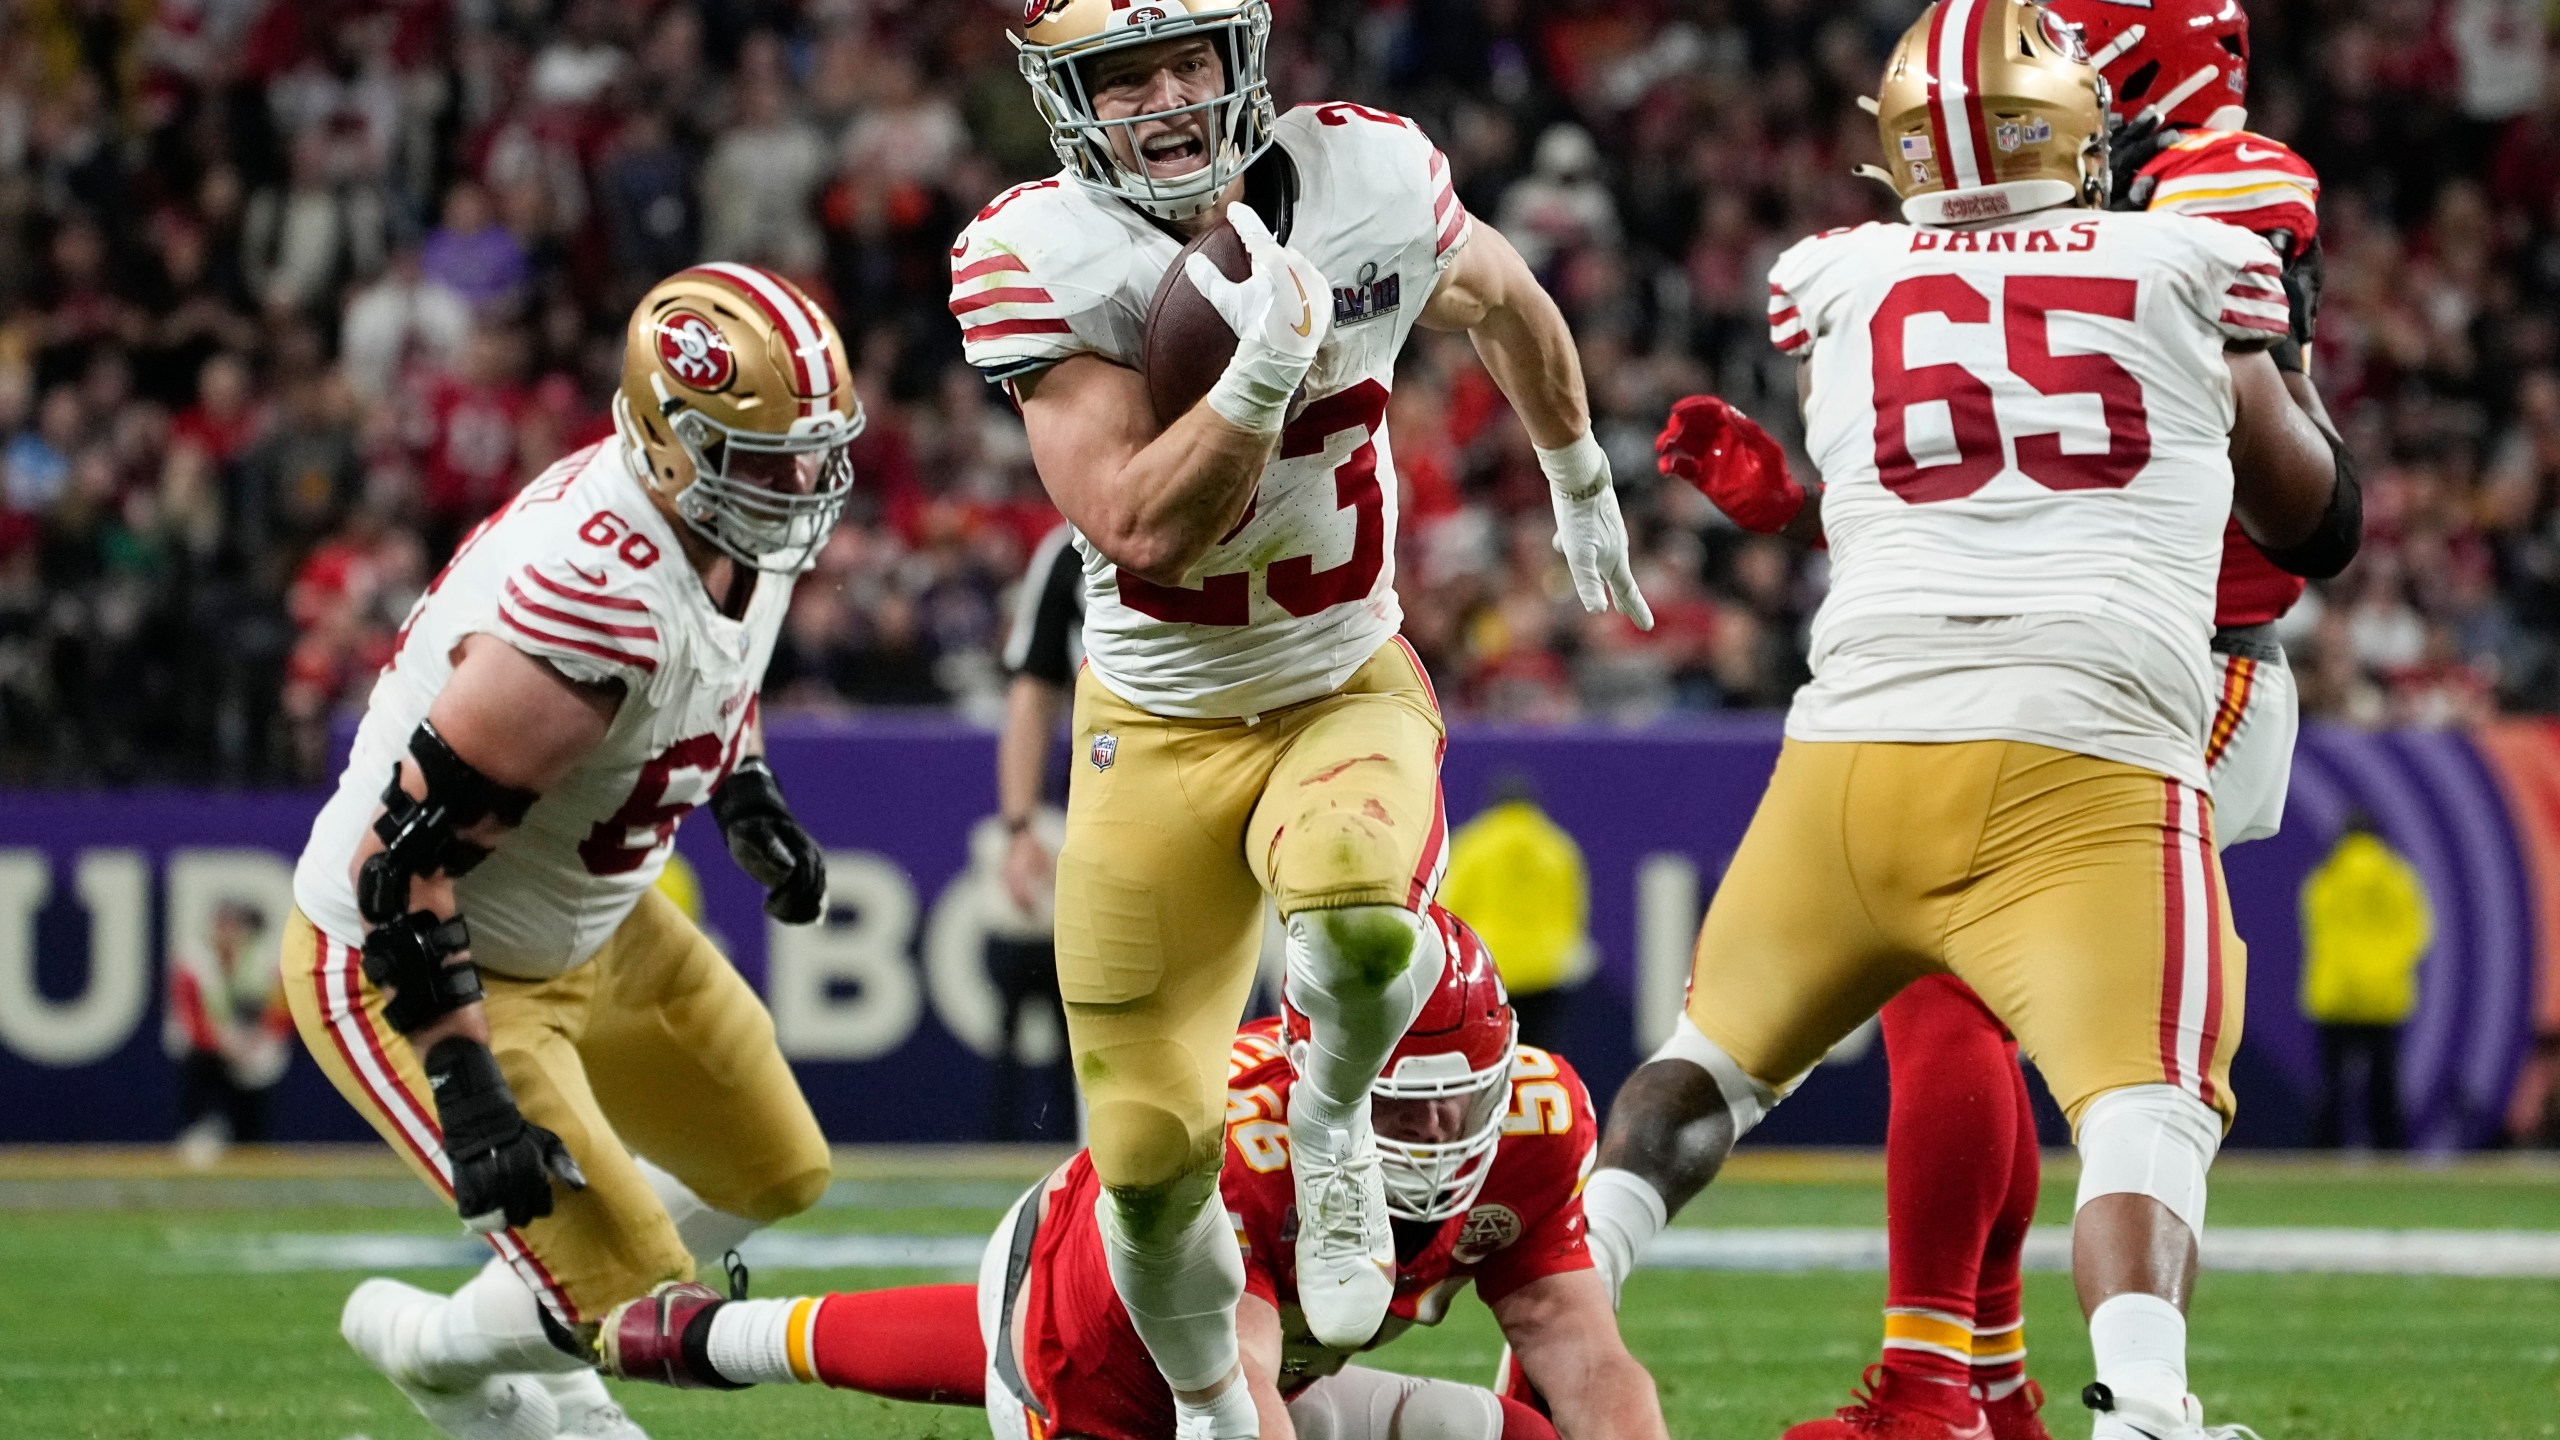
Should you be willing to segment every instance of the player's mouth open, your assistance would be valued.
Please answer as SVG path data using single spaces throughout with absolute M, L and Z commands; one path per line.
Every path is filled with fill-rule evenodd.
M 1147 137 L 1140 142 L 1140 152 L 1150 173 L 1162 176 L 1180 175 L 1194 169 L 1206 159 L 1206 144 L 1197 134 L 1180 131 L 1166 131 Z

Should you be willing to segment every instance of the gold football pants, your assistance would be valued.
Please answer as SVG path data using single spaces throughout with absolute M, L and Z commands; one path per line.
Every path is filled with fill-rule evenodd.
M 2229 1060 L 2241 1037 L 2246 951 L 2231 925 L 2204 792 L 2129 765 L 2009 740 L 1925 744 L 1790 741 L 1702 925 L 1686 1008 L 1693 1022 L 1756 1079 L 1781 1090 L 1915 976 L 1946 971 L 1964 979 L 2017 1038 L 2076 1127 L 2083 1108 L 2102 1092 L 2133 1085 L 2174 1084 L 2231 1119 Z
M 482 972 L 494 1053 L 526 1119 L 559 1134 L 587 1178 L 585 1191 L 555 1185 L 553 1214 L 488 1238 L 563 1323 L 592 1322 L 660 1281 L 692 1278 L 693 1261 L 631 1155 L 646 1155 L 719 1211 L 766 1223 L 800 1212 L 823 1194 L 831 1167 L 825 1140 L 775 1042 L 771 1019 L 756 995 L 680 909 L 652 889 L 589 962 L 550 980 L 524 980 Z M 431 1187 L 450 1198 L 450 1170 L 417 1054 L 382 1018 L 383 997 L 362 975 L 357 947 L 322 934 L 297 909 L 289 918 L 283 942 L 283 983 L 301 1038 L 336 1087 Z
M 1158 717 L 1119 698 L 1087 669 L 1078 681 L 1067 830 L 1059 859 L 1056 934 L 1061 992 L 1096 1172 L 1112 1188 L 1154 1188 L 1214 1166 L 1223 1131 L 1228 1050 L 1257 969 L 1266 893 L 1282 913 L 1370 904 L 1421 909 L 1438 885 L 1447 828 L 1438 785 L 1444 730 L 1428 680 L 1409 647 L 1399 639 L 1381 648 L 1339 691 L 1247 720 Z

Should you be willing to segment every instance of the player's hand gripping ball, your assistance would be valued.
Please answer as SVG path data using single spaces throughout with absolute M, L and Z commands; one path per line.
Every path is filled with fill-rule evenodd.
M 1169 425 L 1205 396 L 1224 418 L 1248 430 L 1277 431 L 1287 406 L 1328 334 L 1332 319 L 1331 290 L 1321 273 L 1303 256 L 1278 241 L 1251 207 L 1235 202 L 1218 223 L 1187 245 L 1167 272 L 1149 306 L 1141 362 L 1158 424 Z
M 1721 398 L 1699 394 L 1678 400 L 1656 442 L 1658 472 L 1694 484 L 1726 515 L 1747 532 L 1770 534 L 1781 532 L 1803 510 L 1807 493 L 1788 473 L 1783 451 L 1762 427 Z

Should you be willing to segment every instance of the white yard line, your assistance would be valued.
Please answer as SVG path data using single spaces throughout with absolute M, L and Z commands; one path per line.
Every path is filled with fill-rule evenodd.
M 2262 1227 L 2209 1228 L 2204 1241 L 2204 1266 L 2217 1271 L 2560 1278 L 2560 1232 Z M 175 1238 L 175 1259 L 188 1268 L 258 1271 L 361 1271 L 476 1267 L 487 1259 L 487 1248 L 476 1240 L 411 1233 L 347 1232 Z M 1759 1272 L 1882 1271 L 1887 1250 L 1882 1230 L 1852 1227 L 1780 1228 L 1681 1228 L 1664 1232 L 1644 1259 L 1647 1267 Z M 743 1248 L 752 1267 L 778 1269 L 973 1270 L 986 1242 L 979 1235 L 855 1234 L 783 1231 L 759 1234 Z M 2042 1226 L 2031 1232 L 2024 1255 L 2027 1269 L 2059 1272 L 2068 1268 L 2068 1231 L 2062 1226 Z

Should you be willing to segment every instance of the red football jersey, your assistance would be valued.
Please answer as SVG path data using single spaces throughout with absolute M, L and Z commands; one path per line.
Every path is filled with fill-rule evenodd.
M 2317 199 L 2320 182 L 2310 165 L 2283 143 L 2246 131 L 2190 130 L 2180 135 L 2143 168 L 2141 175 L 2155 181 L 2148 209 L 2198 216 L 2239 226 L 2269 239 L 2288 262 L 2300 256 L 2318 235 Z M 2269 623 L 2285 614 L 2301 596 L 2306 582 L 2275 567 L 2245 536 L 2235 519 L 2227 525 L 2215 616 L 2218 627 Z
M 1417 1324 L 1437 1324 L 1470 1280 L 1488 1304 L 1545 1275 L 1591 1268 L 1580 1196 L 1596 1154 L 1597 1123 L 1586 1088 L 1562 1057 L 1525 1045 L 1518 1052 L 1504 1134 L 1483 1188 L 1468 1212 L 1432 1227 L 1397 1222 L 1400 1264 L 1394 1300 L 1372 1349 Z M 1048 1412 L 1046 1431 L 1104 1440 L 1164 1440 L 1173 1434 L 1173 1401 L 1114 1292 L 1093 1211 L 1099 1187 L 1087 1155 L 1080 1153 L 1047 1184 L 1047 1216 L 1035 1243 L 1022 1313 L 1021 1369 L 1034 1401 Z M 1283 1051 L 1278 1019 L 1243 1026 L 1231 1051 L 1226 1153 L 1219 1187 L 1244 1253 L 1248 1289 L 1280 1310 L 1284 1342 L 1281 1388 L 1288 1393 L 1340 1369 L 1353 1354 L 1320 1345 L 1307 1330 L 1296 1300 L 1294 1189 L 1288 1165 L 1287 1098 L 1294 1076 Z

